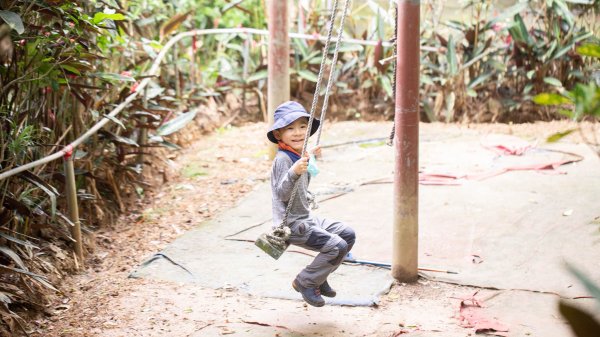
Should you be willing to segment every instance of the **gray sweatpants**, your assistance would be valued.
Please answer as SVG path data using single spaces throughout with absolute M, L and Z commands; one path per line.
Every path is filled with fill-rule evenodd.
M 328 276 L 339 267 L 347 253 L 351 250 L 355 242 L 355 233 L 353 229 L 341 222 L 338 222 L 313 216 L 314 225 L 307 225 L 304 223 L 296 223 L 291 227 L 292 233 L 289 241 L 290 243 L 310 250 L 319 252 L 315 259 L 298 274 L 297 279 L 302 286 L 308 288 L 317 288 L 326 281 Z

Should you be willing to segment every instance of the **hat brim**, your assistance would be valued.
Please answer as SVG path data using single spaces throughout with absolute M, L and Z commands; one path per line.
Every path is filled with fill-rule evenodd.
M 267 134 L 267 138 L 273 143 L 277 144 L 278 142 L 277 138 L 274 135 L 273 131 L 284 127 L 292 123 L 299 118 L 304 117 L 310 118 L 310 115 L 305 112 L 298 111 L 287 115 L 286 118 L 283 118 L 275 122 L 270 128 Z M 311 137 L 318 129 L 320 125 L 320 121 L 315 118 L 313 120 L 310 132 Z

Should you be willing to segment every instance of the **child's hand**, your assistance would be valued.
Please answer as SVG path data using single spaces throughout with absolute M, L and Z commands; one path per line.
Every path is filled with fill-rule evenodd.
M 309 158 L 307 152 L 303 157 L 296 161 L 292 167 L 292 169 L 295 174 L 299 176 L 307 172 L 308 164 L 308 160 Z
M 316 159 L 317 158 L 321 158 L 322 155 L 321 146 L 319 145 L 310 150 L 310 153 L 314 155 Z

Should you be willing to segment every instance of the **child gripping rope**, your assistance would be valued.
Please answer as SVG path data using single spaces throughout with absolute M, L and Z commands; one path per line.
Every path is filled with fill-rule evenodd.
M 296 245 L 319 253 L 312 262 L 301 271 L 292 282 L 293 288 L 300 293 L 308 304 L 319 307 L 325 304 L 323 297 L 335 297 L 336 293 L 327 282 L 328 276 L 338 268 L 346 255 L 352 248 L 355 242 L 355 233 L 353 229 L 341 222 L 317 216 L 311 213 L 308 186 L 310 182 L 309 167 L 309 156 L 321 157 L 321 150 L 319 146 L 302 154 L 310 116 L 301 104 L 290 101 L 278 106 L 274 114 L 275 122 L 266 135 L 269 140 L 279 146 L 272 165 L 271 178 L 273 223 L 275 231 L 287 231 L 280 236 L 287 244 Z M 310 136 L 316 132 L 320 124 L 319 120 L 313 119 L 310 128 Z M 292 198 L 295 183 L 298 183 L 297 191 Z

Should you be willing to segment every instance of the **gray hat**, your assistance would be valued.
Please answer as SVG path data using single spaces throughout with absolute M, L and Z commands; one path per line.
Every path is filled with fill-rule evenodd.
M 294 101 L 288 101 L 283 103 L 277 107 L 274 113 L 274 123 L 270 128 L 267 134 L 268 139 L 277 145 L 278 141 L 274 136 L 273 131 L 278 129 L 283 128 L 297 120 L 298 118 L 305 117 L 310 118 L 310 116 L 302 105 Z M 320 123 L 319 119 L 313 119 L 312 125 L 310 133 L 311 136 L 318 130 Z

